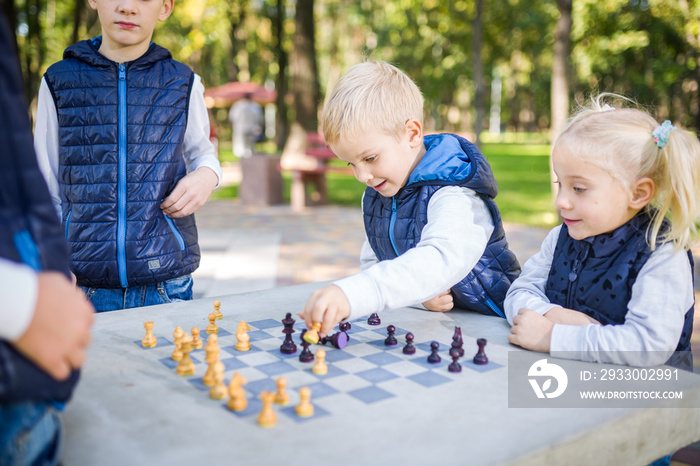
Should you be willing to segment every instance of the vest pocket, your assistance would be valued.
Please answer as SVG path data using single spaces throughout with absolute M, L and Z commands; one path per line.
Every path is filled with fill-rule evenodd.
M 175 225 L 172 219 L 166 215 L 164 215 L 164 217 L 169 226 L 179 245 L 180 249 L 180 251 L 184 251 L 185 249 L 185 242 L 181 234 Z

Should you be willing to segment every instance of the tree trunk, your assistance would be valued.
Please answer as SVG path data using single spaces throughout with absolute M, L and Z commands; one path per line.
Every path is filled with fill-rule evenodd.
M 556 25 L 555 32 L 554 51 L 552 73 L 551 98 L 551 114 L 550 137 L 553 143 L 558 136 L 568 117 L 569 107 L 568 62 L 571 47 L 572 9 L 572 0 L 557 0 L 560 16 Z
M 284 0 L 277 0 L 277 11 L 274 20 L 274 31 L 277 41 L 275 49 L 277 56 L 279 72 L 276 81 L 276 92 L 275 135 L 275 141 L 279 152 L 285 145 L 288 136 L 289 126 L 287 116 L 287 107 L 285 99 L 288 87 L 287 80 L 287 64 L 288 58 L 283 46 L 285 13 L 285 4 Z
M 238 53 L 240 49 L 237 34 L 238 29 L 243 25 L 245 18 L 246 6 L 247 2 L 244 0 L 230 0 L 229 19 L 231 27 L 230 32 L 231 52 L 230 50 L 231 59 L 229 63 L 228 73 L 229 81 L 238 81 L 240 69 L 237 62 L 238 57 Z
M 557 0 L 560 16 L 556 24 L 552 75 L 551 96 L 551 113 L 550 138 L 553 145 L 568 118 L 569 106 L 568 61 L 571 46 L 572 12 L 572 0 Z M 550 156 L 550 177 L 553 182 L 556 178 Z M 552 199 L 556 198 L 555 184 L 552 182 Z
M 297 168 L 316 168 L 319 163 L 316 159 L 305 155 L 307 144 L 306 139 L 308 132 L 317 132 L 317 107 L 320 95 L 315 48 L 314 9 L 314 0 L 297 0 L 295 22 L 294 48 L 290 58 L 290 67 L 295 116 L 282 158 L 282 167 L 286 169 Z
M 83 13 L 85 10 L 85 0 L 76 0 L 75 5 L 73 17 L 73 30 L 71 40 L 71 44 L 77 43 L 80 38 L 80 28 L 82 21 L 83 17 Z
M 483 0 L 476 0 L 475 5 L 475 14 L 472 27 L 473 35 L 472 52 L 474 67 L 474 79 L 476 86 L 474 103 L 476 110 L 476 116 L 474 126 L 474 143 L 478 148 L 480 145 L 480 136 L 483 126 L 483 122 L 485 114 L 485 89 L 483 73 L 483 63 L 481 54 L 482 42 L 482 22 Z

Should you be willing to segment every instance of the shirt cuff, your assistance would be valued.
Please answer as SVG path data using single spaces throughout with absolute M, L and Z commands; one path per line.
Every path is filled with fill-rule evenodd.
M 0 308 L 0 337 L 13 342 L 19 339 L 27 330 L 33 318 L 38 292 L 38 281 L 37 276 L 33 269 L 25 265 L 12 263 L 8 266 L 3 265 L 0 275 L 4 278 L 0 282 L 0 295 L 4 297 Z
M 367 293 L 368 290 L 377 290 L 371 278 L 364 273 L 359 273 L 340 280 L 333 283 L 343 291 L 350 305 L 350 314 L 346 320 L 352 320 L 369 315 L 379 309 L 381 305 L 376 292 L 374 293 Z

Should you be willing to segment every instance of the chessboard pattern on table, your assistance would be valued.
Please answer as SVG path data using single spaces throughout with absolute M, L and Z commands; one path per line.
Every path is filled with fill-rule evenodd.
M 312 392 L 311 402 L 315 407 L 314 415 L 307 419 L 295 415 L 293 402 L 277 409 L 299 423 L 333 414 L 333 404 L 323 404 L 323 399 L 328 396 L 343 393 L 367 405 L 378 403 L 401 396 L 403 384 L 411 384 L 415 388 L 428 390 L 432 387 L 450 383 L 460 378 L 504 367 L 492 361 L 485 365 L 476 365 L 471 360 L 478 350 L 476 339 L 466 338 L 464 342 L 465 356 L 459 360 L 463 370 L 459 373 L 448 372 L 448 367 L 452 360 L 449 356 L 450 340 L 440 342 L 441 363 L 427 363 L 431 340 L 424 340 L 414 330 L 396 327 L 395 335 L 398 341 L 396 346 L 385 346 L 388 325 L 370 326 L 365 319 L 351 321 L 352 327 L 347 332 L 350 338 L 345 348 L 337 349 L 328 344 L 309 345 L 313 354 L 321 347 L 326 351 L 327 375 L 317 375 L 312 372 L 314 362 L 303 363 L 298 360 L 301 352 L 300 333 L 306 328 L 303 321 L 294 323 L 295 332 L 292 336 L 298 350 L 292 354 L 281 354 L 280 347 L 284 339 L 281 322 L 273 319 L 266 319 L 248 322 L 251 350 L 244 352 L 235 349 L 236 337 L 226 326 L 235 332 L 238 322 L 230 322 L 226 319 L 217 321 L 218 329 L 219 360 L 225 365 L 225 382 L 227 386 L 234 372 L 238 372 L 248 381 L 244 388 L 248 398 L 248 406 L 244 411 L 230 413 L 240 417 L 256 416 L 262 406 L 259 396 L 262 391 L 276 391 L 276 381 L 279 376 L 287 379 L 287 391 L 291 394 L 308 385 Z M 157 347 L 143 349 L 154 354 L 155 358 L 170 369 L 174 378 L 180 378 L 207 397 L 210 388 L 201 382 L 208 365 L 204 360 L 204 348 L 191 351 L 190 357 L 195 365 L 195 375 L 186 377 L 178 376 L 175 371 L 178 362 L 170 359 L 174 346 L 172 337 L 162 334 L 173 329 L 158 328 L 157 321 L 153 331 L 158 340 Z M 405 355 L 402 351 L 408 331 L 414 334 L 415 355 Z M 208 336 L 202 327 L 201 338 L 205 344 Z M 227 399 L 219 401 L 225 410 Z M 141 347 L 141 340 L 133 342 Z

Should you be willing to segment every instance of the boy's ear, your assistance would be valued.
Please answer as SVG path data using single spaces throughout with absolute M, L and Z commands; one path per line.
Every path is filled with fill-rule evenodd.
M 418 120 L 414 119 L 409 119 L 406 123 L 406 132 L 408 136 L 408 141 L 411 148 L 415 148 L 419 146 L 422 142 L 422 125 Z
M 174 6 L 174 0 L 164 0 L 162 8 L 160 13 L 158 19 L 161 22 L 165 21 L 171 14 L 173 10 Z
M 655 190 L 655 185 L 653 180 L 647 177 L 644 177 L 633 183 L 631 187 L 632 195 L 630 202 L 630 207 L 634 209 L 640 209 L 648 204 L 653 197 Z
M 98 9 L 97 8 L 96 0 L 88 0 L 89 6 L 94 10 Z

